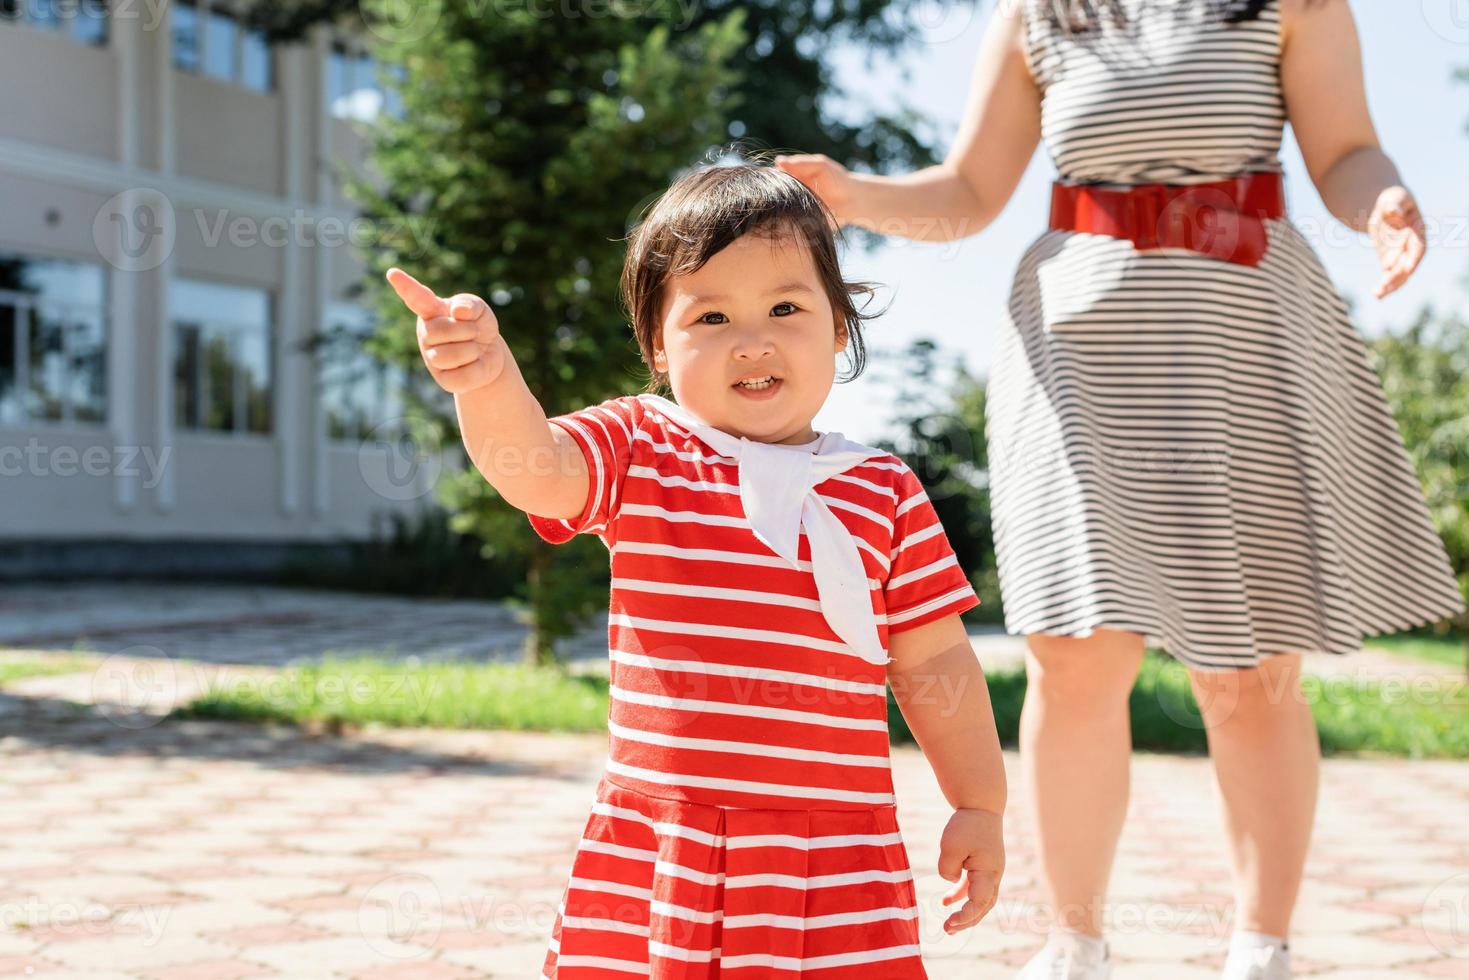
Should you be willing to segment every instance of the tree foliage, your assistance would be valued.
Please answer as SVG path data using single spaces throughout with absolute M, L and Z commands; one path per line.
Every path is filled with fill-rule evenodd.
M 678 171 L 723 137 L 738 75 L 728 64 L 745 39 L 739 14 L 676 35 L 653 9 L 647 16 L 547 20 L 527 8 L 487 18 L 446 6 L 428 27 L 380 32 L 378 58 L 401 72 L 390 79 L 404 110 L 362 128 L 373 149 L 363 173 L 343 172 L 348 193 L 373 231 L 364 257 L 370 271 L 363 290 L 385 325 L 370 346 L 375 354 L 422 371 L 412 324 L 381 275 L 396 264 L 445 294 L 473 291 L 489 300 L 528 384 L 550 416 L 640 388 L 637 351 L 616 297 L 625 235 L 640 208 Z M 590 537 L 555 548 L 535 537 L 522 513 L 508 506 L 473 468 L 448 468 L 439 485 L 455 529 L 484 539 L 487 558 L 510 552 L 528 555 L 526 593 L 534 629 L 528 655 L 538 661 L 552 660 L 553 644 L 605 603 L 606 552 Z M 455 432 L 446 414 L 418 400 L 414 412 L 432 420 L 415 427 L 418 438 L 452 444 Z
M 1462 592 L 1469 598 L 1469 324 L 1457 316 L 1439 317 L 1425 309 L 1404 332 L 1375 338 L 1371 346 L 1375 364 L 1421 484 L 1438 533 L 1442 537 Z M 1461 616 L 1455 624 L 1469 645 L 1469 617 Z M 1469 648 L 1465 665 L 1469 668 Z

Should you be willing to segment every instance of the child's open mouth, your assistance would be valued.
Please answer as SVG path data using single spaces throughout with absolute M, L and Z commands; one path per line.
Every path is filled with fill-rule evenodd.
M 745 397 L 753 399 L 764 399 L 773 397 L 783 383 L 783 379 L 768 375 L 743 379 L 732 386 L 737 392 Z

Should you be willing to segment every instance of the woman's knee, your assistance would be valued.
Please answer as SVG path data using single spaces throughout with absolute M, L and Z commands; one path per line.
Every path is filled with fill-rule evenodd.
M 1143 656 L 1143 639 L 1139 634 L 1109 629 L 1096 629 L 1089 636 L 1079 637 L 1039 633 L 1028 635 L 1027 671 L 1028 682 L 1047 703 L 1063 703 L 1076 706 L 1077 710 L 1092 709 L 1105 711 L 1125 704 L 1134 682 Z
M 1308 710 L 1300 683 L 1301 653 L 1282 653 L 1265 656 L 1254 666 L 1230 670 L 1189 670 L 1194 695 L 1206 724 L 1213 726 L 1287 712 Z

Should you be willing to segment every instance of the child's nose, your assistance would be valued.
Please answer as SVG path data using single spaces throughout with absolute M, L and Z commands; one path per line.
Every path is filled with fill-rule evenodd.
M 774 351 L 774 343 L 770 333 L 764 330 L 752 329 L 744 332 L 736 338 L 733 350 L 734 357 L 746 359 L 756 359 L 772 355 Z

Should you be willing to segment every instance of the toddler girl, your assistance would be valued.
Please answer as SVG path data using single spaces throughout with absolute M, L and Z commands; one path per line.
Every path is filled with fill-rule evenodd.
M 488 304 L 471 294 L 442 298 L 397 268 L 387 277 L 418 320 L 420 351 L 437 382 L 454 395 L 466 449 L 485 478 L 551 543 L 592 532 L 606 544 L 611 559 L 609 757 L 559 905 L 543 975 L 560 980 L 723 977 L 922 978 L 915 888 L 898 825 L 888 755 L 887 684 L 954 809 L 940 841 L 939 873 L 957 885 L 943 902 L 968 901 L 944 923 L 949 932 L 974 925 L 993 906 L 1003 867 L 1001 820 L 1007 789 L 985 682 L 958 613 L 979 603 L 914 472 L 896 456 L 811 427 L 834 382 L 836 354 L 847 350 L 861 371 L 861 320 L 851 297 L 868 289 L 841 278 L 829 212 L 800 181 L 774 168 L 747 164 L 692 172 L 669 188 L 631 236 L 621 285 L 653 387 L 670 386 L 676 402 L 646 391 L 549 418 L 527 388 Z

